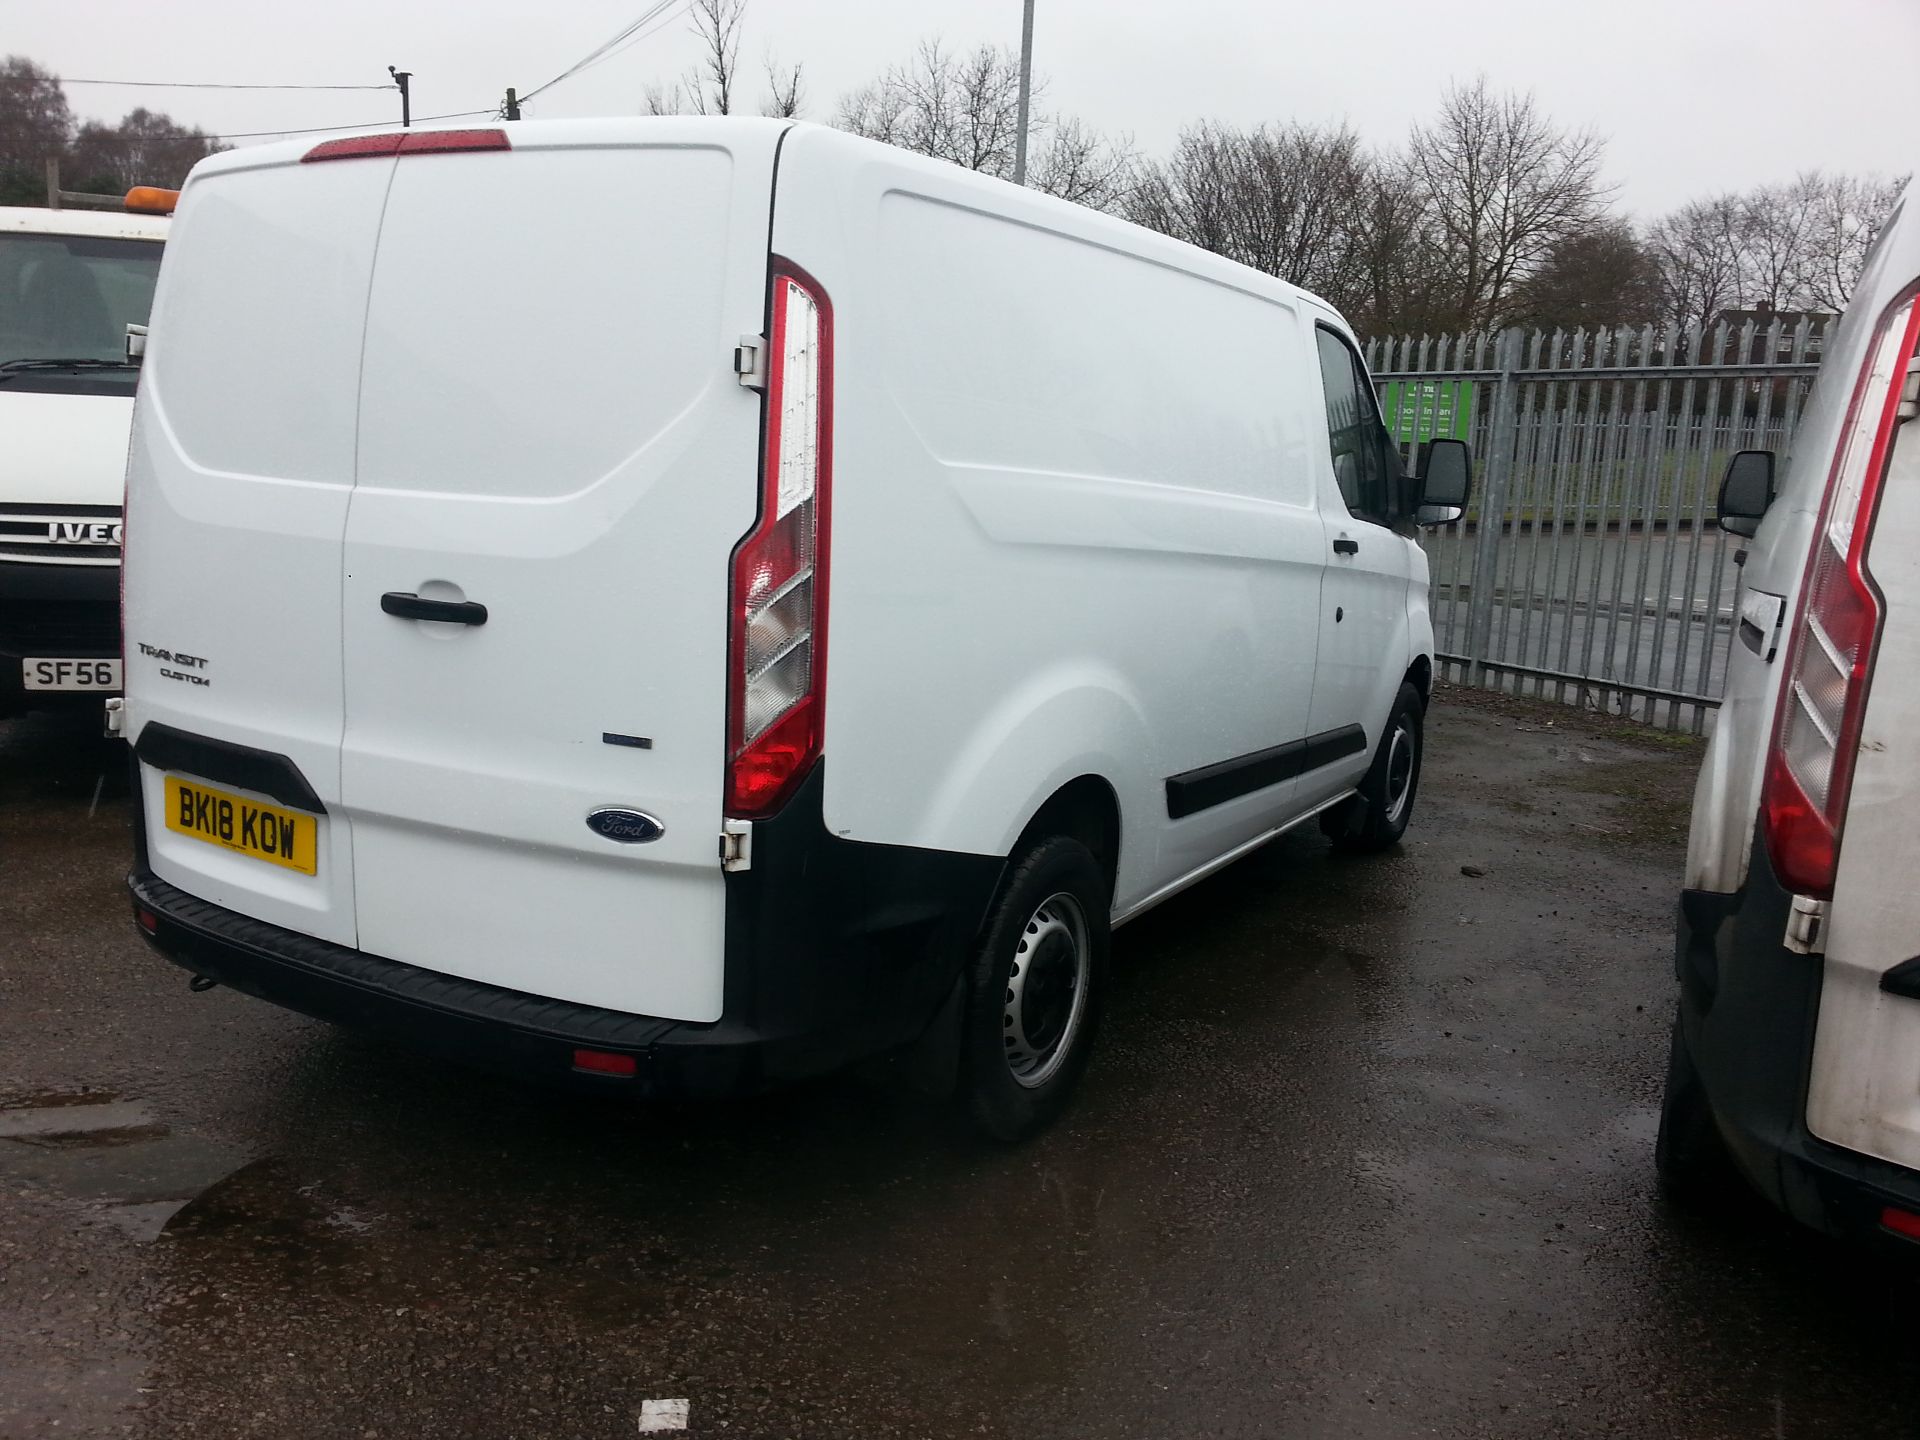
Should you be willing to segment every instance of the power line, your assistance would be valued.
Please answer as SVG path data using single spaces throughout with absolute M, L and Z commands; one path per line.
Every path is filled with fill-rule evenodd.
M 279 91 L 383 91 L 398 88 L 392 84 L 358 84 L 354 85 L 199 82 L 170 82 L 58 77 L 58 83 L 65 85 L 95 85 L 149 88 Z
M 546 82 L 519 98 L 522 105 L 549 89 L 614 53 L 617 47 L 624 49 L 627 43 L 642 38 L 638 32 L 678 5 L 684 5 L 687 0 L 657 0 L 654 4 L 614 35 L 569 67 Z
M 372 131 L 391 127 L 398 122 L 373 120 L 354 124 L 244 132 L 216 132 L 214 137 L 224 140 L 299 135 L 349 130 Z M 498 116 L 498 107 L 415 117 L 416 122 L 487 116 Z
M 581 73 L 623 53 L 641 40 L 648 38 L 678 20 L 690 7 L 690 3 L 681 3 L 673 12 L 666 15 L 656 24 L 634 36 L 618 47 L 580 66 L 574 73 Z

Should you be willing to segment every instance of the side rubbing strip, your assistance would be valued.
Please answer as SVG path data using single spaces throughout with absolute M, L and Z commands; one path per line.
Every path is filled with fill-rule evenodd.
M 1900 963 L 1883 973 L 1879 982 L 1879 988 L 1883 992 L 1911 999 L 1920 999 L 1920 955 Z
M 265 795 L 295 809 L 317 814 L 327 814 L 324 804 L 288 756 L 227 741 L 191 734 L 160 722 L 149 722 L 142 730 L 134 750 L 139 761 L 160 770 L 180 772 Z
M 1351 725 L 1183 773 L 1166 780 L 1168 817 L 1177 820 L 1366 750 L 1365 733 L 1359 725 Z

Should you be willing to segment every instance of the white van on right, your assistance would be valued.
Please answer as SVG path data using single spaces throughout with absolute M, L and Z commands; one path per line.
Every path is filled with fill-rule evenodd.
M 1920 745 L 1920 329 L 1920 210 L 1910 188 L 1878 237 L 1848 312 L 1831 341 L 1775 494 L 1773 457 L 1751 451 L 1734 459 L 1721 495 L 1720 524 L 1752 539 L 1742 558 L 1741 599 L 1726 695 L 1697 785 L 1675 954 L 1680 992 L 1656 1157 L 1664 1188 L 1678 1199 L 1710 1202 L 1737 1173 L 1795 1219 L 1829 1233 L 1920 1243 Z

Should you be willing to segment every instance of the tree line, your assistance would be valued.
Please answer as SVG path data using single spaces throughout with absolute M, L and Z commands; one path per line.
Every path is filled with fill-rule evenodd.
M 41 205 L 46 204 L 46 160 L 59 160 L 61 189 L 118 195 L 138 184 L 177 187 L 197 160 L 226 148 L 217 138 L 142 107 L 131 110 L 118 123 L 76 122 L 58 78 L 22 56 L 0 59 L 0 204 Z
M 1397 144 L 1369 144 L 1347 125 L 1296 120 L 1243 127 L 1205 119 L 1187 126 L 1165 155 L 1142 155 L 1128 136 L 1103 133 L 1047 105 L 1045 79 L 1033 84 L 1027 184 L 1171 235 L 1322 294 L 1366 334 L 1459 332 L 1511 325 L 1548 328 L 1708 323 L 1728 313 L 1836 312 L 1844 308 L 1872 237 L 1891 211 L 1905 179 L 1808 171 L 1783 182 L 1701 198 L 1643 224 L 1618 213 L 1601 136 L 1557 123 L 1531 94 L 1498 91 L 1483 77 L 1449 88 L 1434 114 Z M 748 0 L 694 0 L 689 16 L 702 58 L 676 80 L 647 86 L 638 101 L 645 113 L 809 115 L 859 134 L 986 173 L 1012 179 L 1017 141 L 1019 57 L 1006 46 L 952 47 L 934 38 L 821 110 L 811 101 L 802 63 L 742 62 Z M 64 188 L 116 192 L 138 183 L 177 185 L 196 159 L 222 148 L 217 138 L 140 108 L 115 125 L 74 122 L 57 79 L 19 56 L 0 63 L 0 203 L 43 203 L 45 156 L 61 156 Z
M 1889 215 L 1906 179 L 1809 171 L 1786 181 L 1699 199 L 1644 224 L 1618 213 L 1599 134 L 1556 123 L 1532 94 L 1497 91 L 1484 77 L 1450 87 L 1431 120 L 1414 125 L 1399 145 L 1369 145 L 1348 125 L 1293 121 L 1242 127 L 1204 119 L 1187 126 L 1165 156 L 1142 156 L 1128 136 L 1104 134 L 1045 105 L 1046 82 L 1035 77 L 1027 184 L 1179 238 L 1312 290 L 1336 305 L 1364 333 L 1453 333 L 1512 325 L 1546 328 L 1706 324 L 1730 312 L 1831 313 L 1844 309 L 1874 234 Z M 815 117 L 862 135 L 1010 180 L 1014 174 L 1019 69 L 1014 50 L 985 44 L 962 50 L 932 39 Z M 748 0 L 694 0 L 692 22 L 703 60 L 674 84 L 649 87 L 644 98 L 649 113 L 737 114 L 748 105 L 740 54 Z M 781 66 L 767 56 L 762 114 L 792 116 L 809 110 L 801 65 Z

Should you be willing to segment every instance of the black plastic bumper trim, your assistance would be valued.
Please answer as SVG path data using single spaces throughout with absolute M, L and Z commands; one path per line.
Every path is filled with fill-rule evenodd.
M 157 769 L 178 771 L 265 795 L 294 808 L 317 814 L 327 814 L 326 807 L 291 759 L 285 755 L 214 738 L 195 735 L 160 722 L 150 722 L 143 727 L 134 748 L 138 760 Z
M 1364 751 L 1366 747 L 1365 731 L 1358 724 L 1350 725 L 1173 776 L 1165 782 L 1169 819 L 1180 819 Z
M 1885 972 L 1880 978 L 1879 987 L 1883 992 L 1909 999 L 1920 999 L 1920 955 L 1904 961 Z
M 557 1079 L 571 1072 L 574 1048 L 640 1056 L 679 1022 L 608 1010 L 500 988 L 377 957 L 247 917 L 192 896 L 141 868 L 128 877 L 133 904 L 156 919 L 148 938 L 173 963 L 239 991 L 322 1019 L 400 1034 L 409 1045 L 484 1063 L 501 1062 L 517 1070 L 536 1069 Z M 610 1082 L 596 1075 L 597 1087 Z
M 1750 852 L 1747 883 L 1737 895 L 1688 890 L 1682 896 L 1675 948 L 1680 984 L 1680 1020 L 1717 1124 L 1745 1178 L 1774 1205 L 1803 1224 L 1833 1235 L 1912 1248 L 1914 1242 L 1882 1229 L 1878 1218 L 1886 1205 L 1920 1214 L 1920 1172 L 1825 1142 L 1808 1131 L 1805 1116 L 1823 972 L 1821 958 L 1789 952 L 1781 943 L 1792 899 L 1775 876 L 1763 841 L 1757 834 Z

